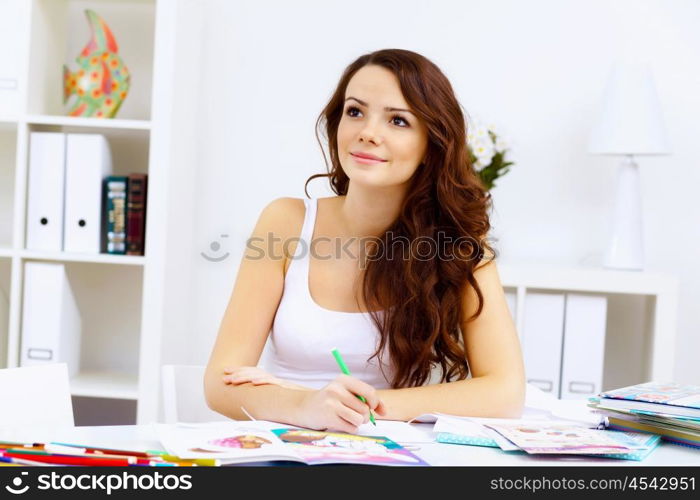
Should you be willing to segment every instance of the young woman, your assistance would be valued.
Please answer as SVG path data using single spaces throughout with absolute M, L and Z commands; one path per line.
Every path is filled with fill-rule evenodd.
M 495 264 L 495 253 L 486 241 L 490 200 L 471 166 L 466 145 L 466 121 L 448 79 L 431 61 L 412 51 L 393 49 L 364 54 L 347 68 L 316 126 L 325 131 L 331 163 L 326 175 L 336 196 L 317 199 L 279 198 L 264 207 L 250 240 L 205 373 L 206 400 L 212 409 L 237 420 L 250 416 L 310 428 L 353 432 L 369 419 L 370 409 L 377 418 L 407 420 L 422 413 L 437 412 L 467 416 L 518 417 L 523 407 L 525 388 L 522 354 Z M 264 369 L 256 367 L 269 334 L 273 348 L 270 363 Z M 330 349 L 337 347 L 353 376 L 341 375 Z

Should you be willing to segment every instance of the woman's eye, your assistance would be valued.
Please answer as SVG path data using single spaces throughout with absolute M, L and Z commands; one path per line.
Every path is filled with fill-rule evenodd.
M 408 127 L 409 125 L 409 123 L 402 117 L 398 115 L 396 115 L 392 118 L 392 122 L 394 120 L 399 120 L 406 124 L 404 125 L 402 126 L 404 127 Z M 400 124 L 399 126 L 401 126 Z
M 410 125 L 406 119 L 399 115 L 394 115 L 391 120 L 394 124 L 400 127 L 405 128 L 409 127 Z M 360 113 L 362 112 L 356 107 L 352 106 L 347 108 L 346 114 L 352 117 L 356 117 L 355 112 Z M 402 124 L 395 122 L 398 120 L 399 122 L 403 122 L 403 126 Z

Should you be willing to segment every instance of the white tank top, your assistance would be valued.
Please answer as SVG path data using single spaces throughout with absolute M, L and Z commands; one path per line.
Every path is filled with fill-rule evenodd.
M 377 348 L 380 336 L 369 313 L 333 311 L 319 306 L 312 298 L 309 287 L 309 250 L 315 224 L 318 203 L 318 199 L 304 200 L 306 210 L 299 243 L 286 274 L 283 293 L 275 317 L 270 337 L 269 350 L 264 365 L 266 370 L 281 378 L 316 389 L 321 388 L 342 373 L 330 351 L 337 347 L 352 375 L 378 389 L 389 388 L 392 374 L 387 350 L 382 359 L 386 379 L 381 371 L 376 357 L 367 362 Z

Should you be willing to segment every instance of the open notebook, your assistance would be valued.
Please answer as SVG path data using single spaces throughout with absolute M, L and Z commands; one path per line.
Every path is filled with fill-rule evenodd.
M 263 421 L 232 421 L 200 424 L 153 424 L 161 444 L 171 454 L 184 459 L 217 459 L 221 465 L 237 463 L 275 461 L 294 461 L 310 465 L 323 464 L 350 464 L 404 466 L 428 465 L 425 461 L 394 441 L 384 436 L 355 435 L 335 432 L 316 431 L 291 427 L 283 424 Z

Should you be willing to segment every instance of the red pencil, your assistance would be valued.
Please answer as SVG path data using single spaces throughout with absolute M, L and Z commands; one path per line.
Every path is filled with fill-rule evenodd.
M 2 452 L 3 456 L 34 461 L 59 465 L 101 466 L 129 466 L 131 461 L 126 458 L 122 459 L 94 458 L 62 455 L 48 455 L 28 454 L 8 452 Z

